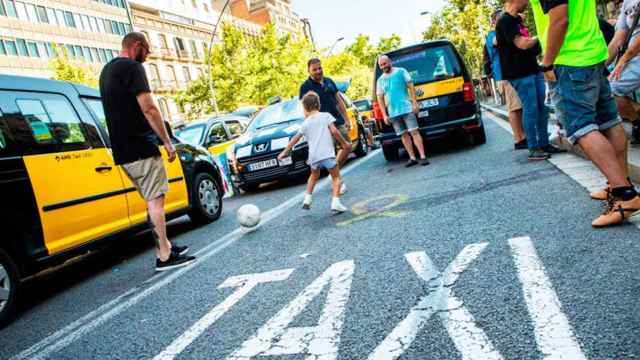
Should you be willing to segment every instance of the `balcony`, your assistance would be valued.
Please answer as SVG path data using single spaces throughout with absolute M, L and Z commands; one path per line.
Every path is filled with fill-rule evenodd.
M 177 59 L 177 55 L 172 49 L 160 47 L 155 47 L 151 49 L 150 59 L 158 59 L 175 60 Z
M 187 60 L 185 61 L 191 60 L 191 55 L 189 51 L 187 50 L 178 50 L 178 56 L 180 60 Z

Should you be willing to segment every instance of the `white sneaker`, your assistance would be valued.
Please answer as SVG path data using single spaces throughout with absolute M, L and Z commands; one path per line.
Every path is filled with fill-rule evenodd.
M 308 210 L 310 209 L 312 202 L 312 195 L 310 194 L 305 194 L 303 202 L 303 209 Z
M 340 202 L 339 198 L 335 198 L 332 200 L 331 207 L 331 211 L 335 214 L 343 213 L 349 210 Z
M 343 182 L 342 181 L 339 192 L 340 195 L 344 195 L 346 193 L 347 189 L 347 187 L 345 183 Z

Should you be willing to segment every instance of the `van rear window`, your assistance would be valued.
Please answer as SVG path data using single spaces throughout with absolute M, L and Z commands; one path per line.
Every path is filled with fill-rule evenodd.
M 394 67 L 400 67 L 405 69 L 409 72 L 415 83 L 419 84 L 447 79 L 463 75 L 462 69 L 452 48 L 448 45 L 434 47 L 419 48 L 414 51 L 392 55 L 390 56 Z M 380 71 L 377 67 L 378 78 Z

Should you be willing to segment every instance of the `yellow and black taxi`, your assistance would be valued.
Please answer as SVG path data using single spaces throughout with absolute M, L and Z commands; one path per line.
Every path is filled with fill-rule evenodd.
M 471 76 L 463 60 L 451 42 L 446 40 L 440 40 L 422 43 L 385 53 L 391 59 L 393 67 L 400 67 L 406 69 L 410 74 L 415 84 L 417 101 L 419 105 L 418 121 L 422 135 L 426 138 L 436 138 L 452 133 L 464 136 L 467 141 L 472 144 L 484 144 L 486 140 L 485 132 L 479 104 L 476 98 Z M 387 160 L 396 160 L 399 155 L 398 150 L 402 146 L 400 137 L 396 135 L 392 127 L 384 123 L 375 92 L 377 80 L 383 74 L 377 62 L 374 71 L 373 95 L 374 101 L 373 108 L 376 119 L 381 127 L 378 137 L 382 146 L 384 155 Z
M 175 130 L 175 135 L 182 140 L 190 144 L 205 147 L 214 155 L 225 154 L 227 150 L 246 129 L 250 121 L 250 118 L 233 114 L 220 116 L 193 122 L 185 126 Z
M 0 326 L 9 320 L 20 293 L 20 283 L 45 269 L 61 264 L 67 260 L 116 237 L 141 231 L 147 228 L 145 203 L 121 169 L 115 165 L 110 150 L 102 104 L 97 90 L 65 82 L 16 76 L 0 75 L 0 193 L 2 197 L 0 210 Z M 163 150 L 169 182 L 165 208 L 169 219 L 188 214 L 194 222 L 203 223 L 213 222 L 221 215 L 223 189 L 218 169 L 209 153 L 204 149 L 175 141 L 180 161 L 168 162 Z
M 304 120 L 304 111 L 299 100 L 296 98 L 277 102 L 264 108 L 249 125 L 247 129 L 228 150 L 227 155 L 232 174 L 234 185 L 244 191 L 250 191 L 255 189 L 262 183 L 305 176 L 309 173 L 308 158 L 308 144 L 304 141 L 299 142 L 294 148 L 290 156 L 281 161 L 277 159 L 278 154 L 285 148 L 291 137 L 298 133 L 301 124 Z M 357 111 L 347 97 L 340 93 L 349 108 L 348 113 L 351 129 L 348 139 L 354 144 L 353 151 L 356 156 L 366 156 L 368 148 L 362 123 L 358 120 Z

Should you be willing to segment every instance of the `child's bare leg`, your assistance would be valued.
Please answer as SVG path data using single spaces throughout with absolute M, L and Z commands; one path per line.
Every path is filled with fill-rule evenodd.
M 333 168 L 328 170 L 329 173 L 332 179 L 332 194 L 333 198 L 339 198 L 340 196 L 341 177 L 338 165 Z
M 311 171 L 307 184 L 307 194 L 312 194 L 316 185 L 317 181 L 321 174 L 319 169 L 315 169 L 317 170 L 311 170 Z

